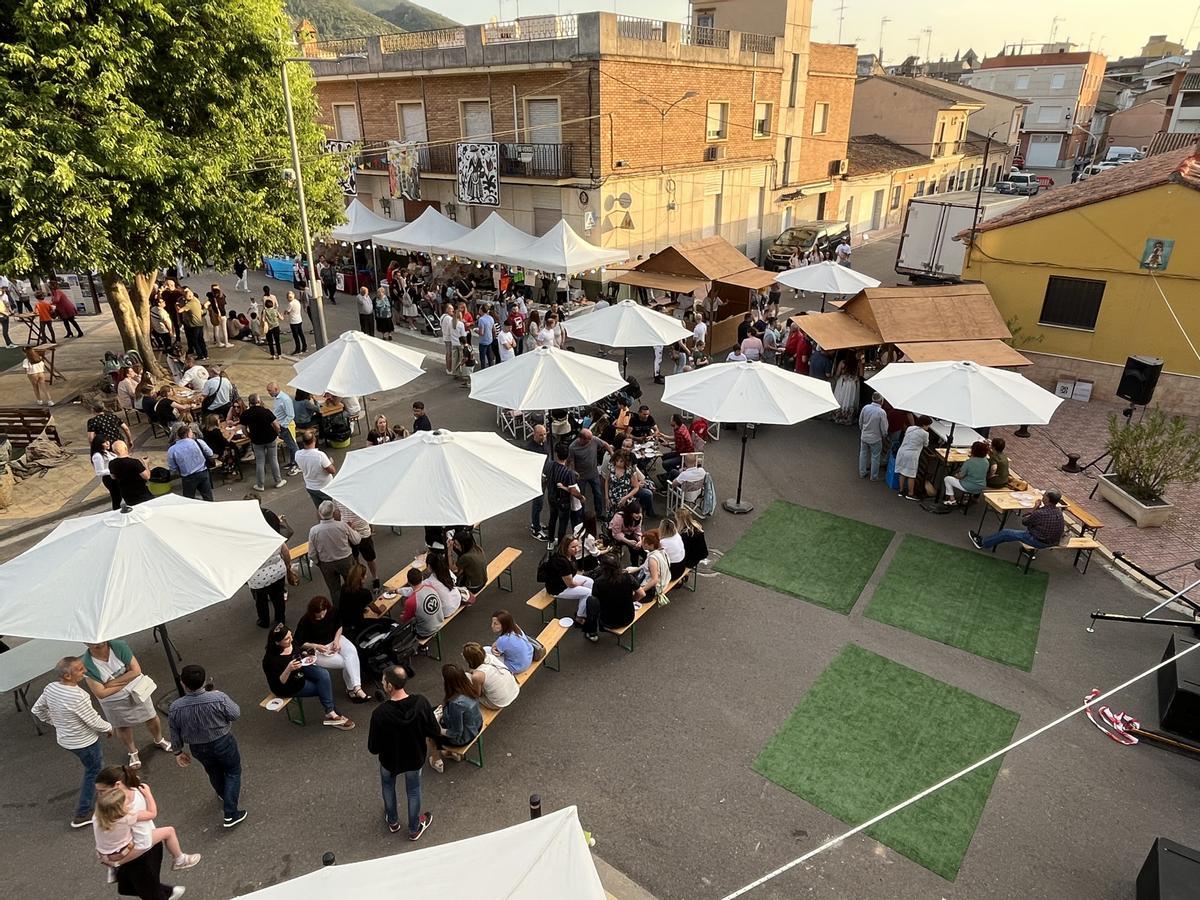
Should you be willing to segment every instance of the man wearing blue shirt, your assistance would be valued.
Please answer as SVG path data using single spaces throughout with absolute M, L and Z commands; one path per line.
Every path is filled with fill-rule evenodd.
M 214 457 L 213 452 L 205 442 L 194 437 L 191 432 L 191 425 L 179 425 L 175 435 L 176 439 L 167 452 L 168 467 L 172 475 L 180 475 L 183 495 L 187 498 L 195 498 L 198 494 L 201 500 L 213 502 L 212 485 L 207 462 Z
M 498 348 L 495 342 L 496 321 L 491 313 L 492 307 L 489 305 L 485 305 L 482 314 L 477 321 L 476 332 L 479 338 L 480 362 L 480 367 L 485 368 L 499 362 Z
M 272 381 L 267 384 L 267 391 L 274 401 L 273 411 L 276 419 L 280 425 L 280 437 L 284 445 L 287 456 L 287 461 L 285 466 L 286 474 L 291 475 L 299 475 L 299 470 L 295 463 L 295 455 L 298 449 L 294 435 L 295 408 L 293 398 L 285 392 L 282 392 L 278 383 Z

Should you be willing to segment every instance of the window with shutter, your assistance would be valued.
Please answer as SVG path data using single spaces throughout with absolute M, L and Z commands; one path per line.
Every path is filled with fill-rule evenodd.
M 489 101 L 461 101 L 462 117 L 462 135 L 464 139 L 471 140 L 488 141 L 492 140 L 492 125 Z
M 532 99 L 526 101 L 526 134 L 529 143 L 558 144 L 562 143 L 560 122 L 561 118 L 558 99 Z
M 1039 323 L 1089 330 L 1094 330 L 1106 284 L 1104 281 L 1056 276 L 1049 276 Z
M 402 140 L 423 143 L 428 140 L 424 109 L 421 103 L 413 102 L 397 103 L 399 114 L 400 136 Z
M 356 106 L 352 104 L 334 104 L 333 108 L 335 117 L 336 130 L 338 139 L 348 141 L 357 141 L 362 139 Z

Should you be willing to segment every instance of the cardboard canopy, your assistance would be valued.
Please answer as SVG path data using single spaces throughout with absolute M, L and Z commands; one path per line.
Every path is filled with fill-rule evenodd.
M 454 842 L 375 859 L 323 867 L 308 874 L 246 895 L 264 900 L 311 900 L 315 897 L 353 897 L 357 900 L 444 900 L 448 898 L 506 898 L 510 900 L 540 900 L 569 897 L 573 900 L 605 900 L 605 895 L 574 806 L 505 829 Z
M 682 293 L 690 293 L 706 284 L 705 279 L 701 278 L 682 276 L 666 273 L 631 270 L 611 280 L 615 283 L 659 290 Z
M 1031 361 L 1002 340 L 985 340 L 969 341 L 922 342 L 907 342 L 896 344 L 897 348 L 915 362 L 930 362 L 960 360 L 968 360 L 983 366 L 998 367 L 1012 367 L 1032 365 Z

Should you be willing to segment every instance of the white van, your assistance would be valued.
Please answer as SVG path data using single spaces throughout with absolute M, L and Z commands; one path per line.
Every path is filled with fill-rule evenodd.
M 1108 149 L 1104 162 L 1112 162 L 1125 163 L 1139 160 L 1144 158 L 1144 154 L 1135 147 L 1123 146 L 1113 146 Z

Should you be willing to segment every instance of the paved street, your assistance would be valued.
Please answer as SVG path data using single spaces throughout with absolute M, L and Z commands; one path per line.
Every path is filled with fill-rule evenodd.
M 659 898 L 719 898 L 846 829 L 845 824 L 753 773 L 750 764 L 817 676 L 847 643 L 854 643 L 1020 713 L 1020 736 L 1077 704 L 1092 687 L 1109 687 L 1157 662 L 1169 635 L 1162 629 L 1106 624 L 1087 634 L 1088 612 L 1098 607 L 1136 615 L 1153 604 L 1095 560 L 1085 577 L 1072 572 L 1068 558 L 1038 559 L 1050 576 L 1036 662 L 1029 674 L 864 618 L 864 609 L 901 536 L 912 533 L 964 548 L 978 517 L 934 516 L 855 476 L 856 431 L 819 420 L 790 428 L 763 428 L 747 447 L 745 496 L 757 509 L 745 518 L 719 512 L 705 524 L 712 555 L 731 546 L 775 497 L 893 529 L 897 536 L 849 617 L 704 569 L 696 593 L 679 592 L 639 628 L 636 653 L 569 634 L 562 647 L 562 673 L 541 670 L 486 736 L 486 769 L 447 762 L 445 774 L 424 773 L 426 804 L 437 817 L 425 840 L 434 845 L 521 821 L 531 792 L 549 809 L 577 803 L 584 827 L 596 833 L 598 855 Z M 749 895 L 753 898 L 1125 898 L 1155 836 L 1197 845 L 1195 763 L 1153 747 L 1120 747 L 1079 718 L 1006 758 L 956 882 L 950 883 L 869 838 L 857 837 Z M 159 823 L 177 826 L 186 849 L 205 854 L 201 866 L 178 877 L 196 900 L 233 896 L 313 870 L 326 850 L 344 862 L 408 851 L 412 845 L 387 833 L 381 820 L 377 768 L 365 747 L 370 706 L 344 706 L 361 727 L 346 734 L 312 724 L 302 729 L 256 706 L 267 690 L 260 667 L 263 639 L 245 589 L 232 599 L 171 626 L 185 662 L 200 662 L 243 707 L 237 733 L 244 757 L 246 822 L 233 830 L 221 829 L 218 806 L 198 766 L 184 771 L 146 744 L 143 773 L 159 798 Z M 5 882 L 13 897 L 111 896 L 92 857 L 90 833 L 66 827 L 80 766 L 10 706 L 3 710 Z M 505 607 L 536 634 L 537 614 L 523 604 L 538 588 L 533 575 L 542 548 L 527 535 L 527 512 L 521 508 L 484 524 L 484 545 L 490 556 L 509 544 L 522 550 L 511 595 L 491 589 L 442 636 L 448 662 L 465 640 L 488 640 L 487 613 Z M 495 411 L 471 400 L 431 362 L 422 378 L 371 403 L 394 421 L 404 421 L 413 397 L 424 399 L 435 427 L 492 431 Z M 265 505 L 289 516 L 301 540 L 315 516 L 298 478 L 265 495 Z M 721 497 L 733 493 L 740 435 L 728 430 L 705 451 Z M 229 369 L 245 394 L 287 370 L 288 360 L 268 366 L 254 348 L 243 347 Z M 401 568 L 420 549 L 420 529 L 377 535 L 384 578 Z M 1111 702 L 1154 724 L 1156 691 L 1147 679 Z M 894 258 L 894 242 L 885 240 L 855 250 L 856 266 L 884 278 Z M 143 665 L 164 686 L 170 681 L 162 651 L 145 632 L 130 639 Z M 421 658 L 413 688 L 441 702 L 439 664 Z M 662 390 L 649 381 L 649 353 L 637 351 L 630 362 L 656 415 Z M 288 619 L 294 623 L 308 598 L 324 589 L 319 574 L 290 593 Z M 954 597 L 955 572 L 929 572 L 929 589 Z M 0 560 L 12 557 L 39 537 L 31 531 L 0 544 Z M 355 311 L 344 301 L 329 310 L 332 331 L 350 327 Z M 240 498 L 250 482 L 217 487 L 218 499 Z M 897 742 L 921 722 L 896 722 Z M 428 351 L 435 345 L 406 336 L 401 340 Z M 107 762 L 118 762 L 117 748 L 107 744 Z

